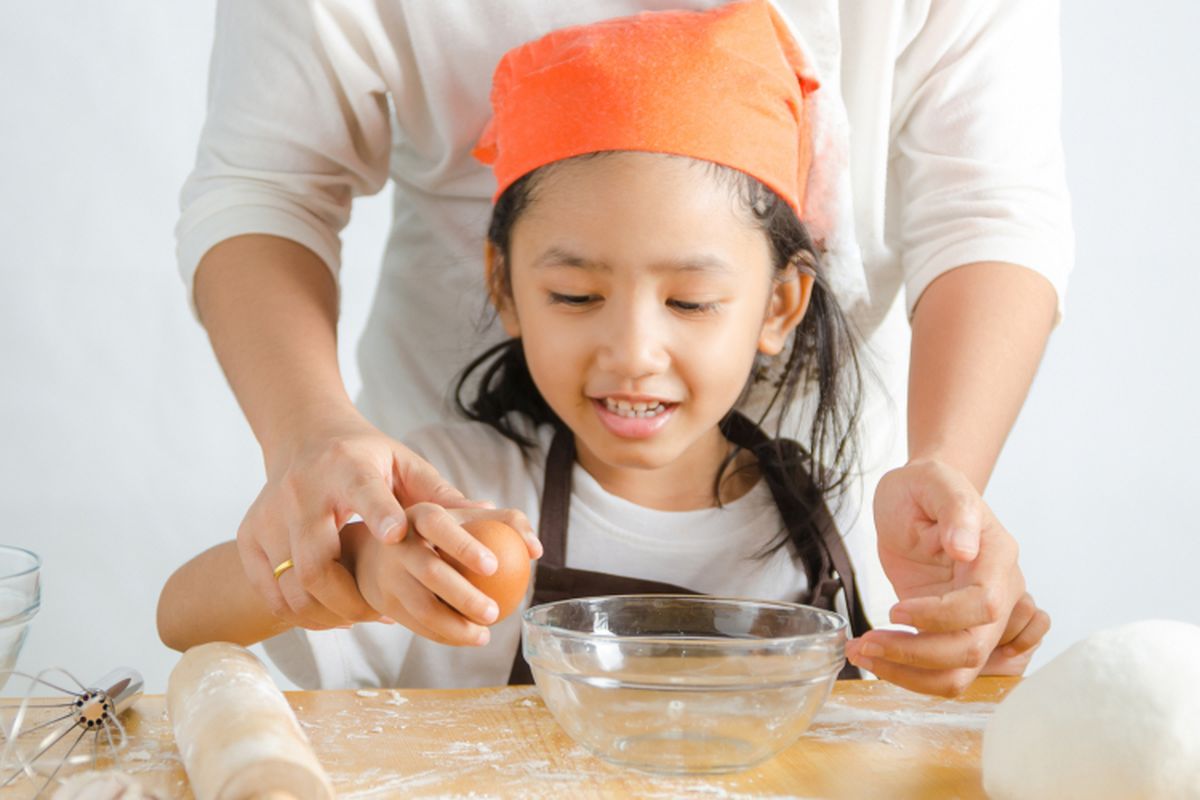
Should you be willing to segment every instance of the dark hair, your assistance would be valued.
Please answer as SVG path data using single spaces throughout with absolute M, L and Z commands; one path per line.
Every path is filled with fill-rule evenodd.
M 853 476 L 858 456 L 856 429 L 862 402 L 861 375 L 853 333 L 824 276 L 818 254 L 806 228 L 786 202 L 754 177 L 728 167 L 695 160 L 733 190 L 737 204 L 768 237 L 775 276 L 782 276 L 790 264 L 815 277 L 808 308 L 784 352 L 773 359 L 760 357 L 730 415 L 745 403 L 756 383 L 775 388 L 757 422 L 760 426 L 773 409 L 777 414 L 776 436 L 770 445 L 791 479 L 787 488 L 805 509 L 822 497 L 828 500 L 841 496 Z M 464 368 L 455 385 L 455 401 L 460 411 L 473 420 L 485 423 L 524 448 L 536 445 L 515 427 L 508 414 L 518 411 L 536 426 L 546 423 L 566 427 L 541 396 L 529 372 L 520 339 L 510 339 L 488 349 Z M 508 269 L 511 231 L 520 215 L 531 204 L 542 182 L 562 161 L 528 173 L 508 187 L 495 203 L 487 236 L 497 255 L 492 276 L 492 294 L 511 296 L 511 276 Z M 807 447 L 783 446 L 782 429 L 800 390 L 815 389 L 815 407 L 805 410 L 810 417 Z M 735 448 L 721 464 L 714 481 L 714 498 L 720 506 L 720 486 L 741 448 Z M 468 381 L 479 371 L 474 398 L 464 401 Z M 603 157 L 610 153 L 592 153 L 569 160 Z M 816 547 L 816 541 L 796 542 L 800 548 Z M 786 544 L 786 537 L 768 550 L 767 554 Z

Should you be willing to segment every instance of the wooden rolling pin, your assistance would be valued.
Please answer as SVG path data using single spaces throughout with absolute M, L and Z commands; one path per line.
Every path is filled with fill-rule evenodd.
M 331 800 L 335 797 L 331 782 L 315 756 L 288 703 L 258 659 L 245 648 L 229 643 L 209 643 L 188 649 L 169 677 L 166 701 L 175 739 L 196 800 L 259 800 L 263 798 L 305 800 Z

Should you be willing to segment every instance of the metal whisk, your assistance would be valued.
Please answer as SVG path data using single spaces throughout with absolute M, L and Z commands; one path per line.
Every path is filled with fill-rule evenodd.
M 0 701 L 0 710 L 16 710 L 11 719 L 0 720 L 0 732 L 4 745 L 0 760 L 0 788 L 6 787 L 23 774 L 35 782 L 45 777 L 33 798 L 39 798 L 51 784 L 63 766 L 69 764 L 98 763 L 102 749 L 109 760 L 117 762 L 118 752 L 126 742 L 125 730 L 119 718 L 143 692 L 143 678 L 136 670 L 124 666 L 107 674 L 90 686 L 85 686 L 64 669 L 47 669 L 34 675 L 13 671 L 0 672 L 1 676 L 18 676 L 30 679 L 29 688 L 20 700 Z M 64 676 L 79 689 L 65 688 L 44 678 L 54 673 Z M 62 694 L 61 698 L 34 697 L 43 687 Z M 75 751 L 90 733 L 92 737 L 90 753 Z M 78 735 L 70 736 L 78 728 Z

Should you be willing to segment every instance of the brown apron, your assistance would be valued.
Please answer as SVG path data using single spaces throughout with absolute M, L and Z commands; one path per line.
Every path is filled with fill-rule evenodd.
M 733 443 L 755 454 L 759 468 L 771 491 L 806 574 L 810 588 L 793 601 L 832 611 L 837 593 L 843 589 L 852 633 L 857 637 L 870 629 L 857 588 L 850 558 L 827 505 L 799 463 L 800 446 L 791 440 L 772 440 L 746 417 L 734 411 L 722 424 L 723 433 Z M 555 433 L 547 456 L 538 534 L 545 552 L 535 567 L 532 605 L 577 598 L 621 594 L 702 594 L 693 590 L 660 582 L 565 567 L 572 474 L 575 461 L 574 435 L 562 427 Z M 533 683 L 530 669 L 519 647 L 508 680 L 509 685 Z M 790 461 L 794 479 L 801 480 L 802 497 L 793 497 L 785 489 L 785 468 Z M 857 668 L 847 662 L 838 679 L 862 677 Z

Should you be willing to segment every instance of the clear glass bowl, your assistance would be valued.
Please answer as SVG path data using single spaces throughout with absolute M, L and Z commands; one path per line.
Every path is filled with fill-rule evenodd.
M 623 595 L 565 600 L 532 607 L 523 614 L 523 651 L 543 700 L 559 724 L 574 740 L 610 763 L 658 773 L 687 774 L 731 772 L 748 768 L 793 743 L 803 733 L 828 696 L 843 664 L 847 622 L 838 614 L 798 604 L 699 595 Z
M 40 558 L 32 552 L 15 546 L 0 545 L 0 690 L 8 682 L 9 670 L 13 669 L 25 640 L 32 620 L 40 608 Z

